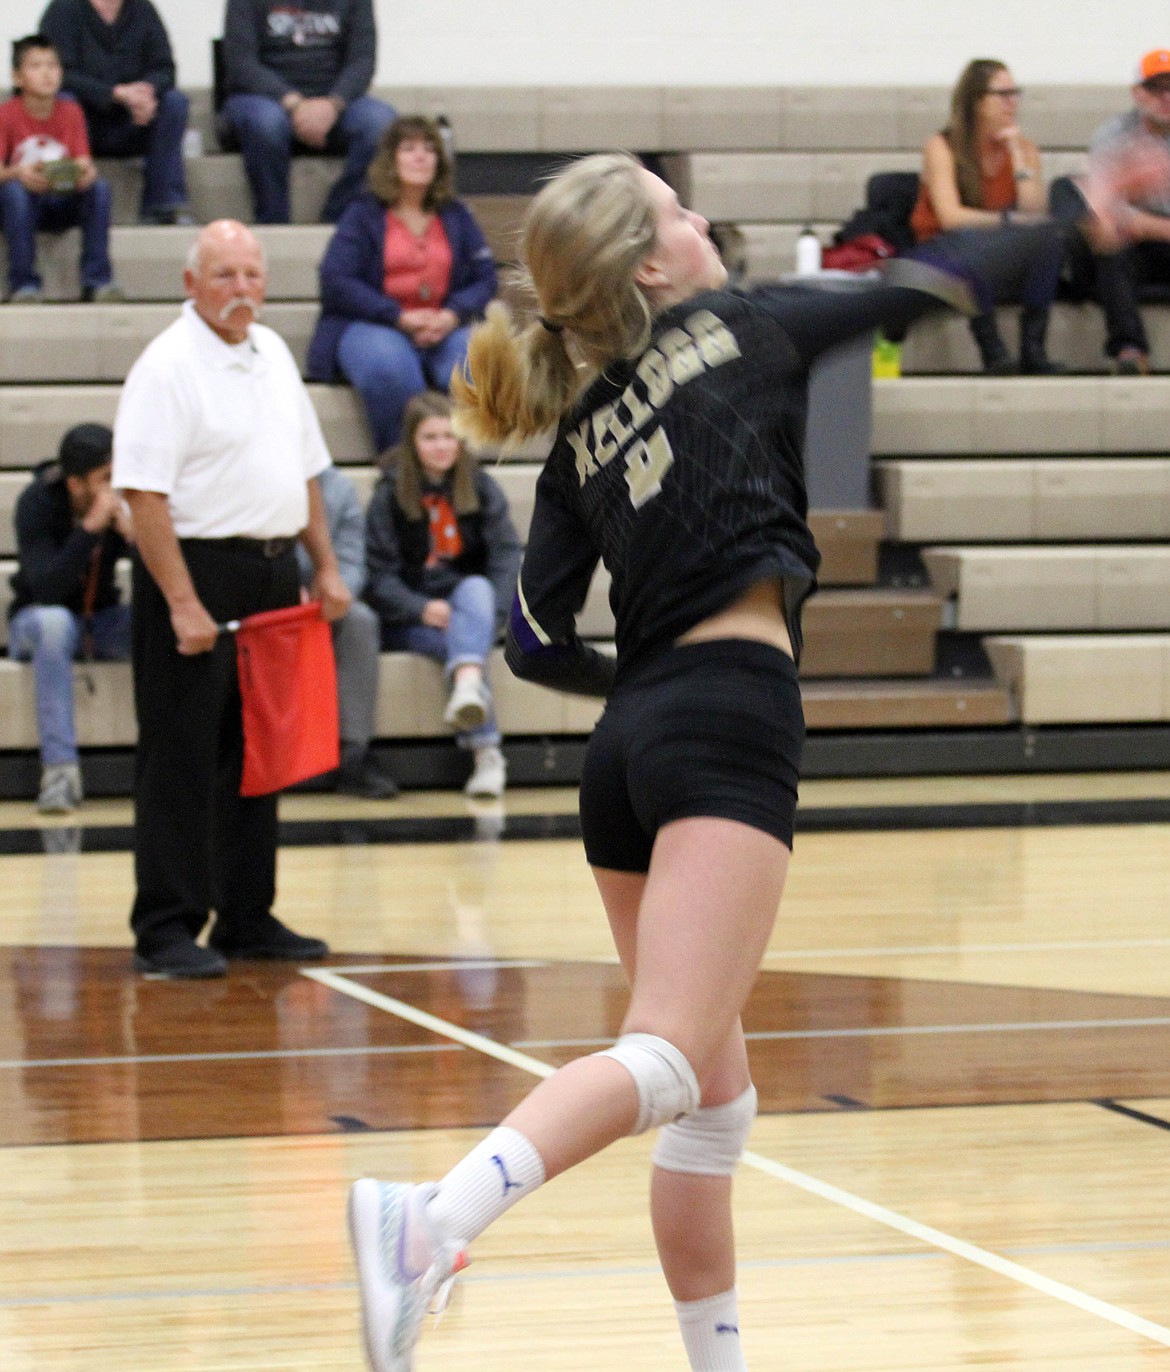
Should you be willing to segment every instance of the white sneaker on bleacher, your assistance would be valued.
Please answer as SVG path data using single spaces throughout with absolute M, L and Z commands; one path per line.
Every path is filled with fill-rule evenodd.
M 486 685 L 481 678 L 465 676 L 454 684 L 444 715 L 445 723 L 464 732 L 480 728 L 487 718 L 489 695 Z

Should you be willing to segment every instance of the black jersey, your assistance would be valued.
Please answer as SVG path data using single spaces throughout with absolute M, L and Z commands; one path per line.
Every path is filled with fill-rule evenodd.
M 510 625 L 507 660 L 515 671 L 566 689 L 603 694 L 612 682 L 614 664 L 578 641 L 573 628 L 600 556 L 613 579 L 610 597 L 616 624 L 617 674 L 651 657 L 763 578 L 782 578 L 793 648 L 799 648 L 799 606 L 813 587 L 819 556 L 806 522 L 807 504 L 802 464 L 808 369 L 782 325 L 760 300 L 715 291 L 695 297 L 658 315 L 649 345 L 638 358 L 613 364 L 597 378 L 562 423 L 539 481 L 528 545 Z
M 823 351 L 882 324 L 902 328 L 921 315 L 949 304 L 974 313 L 974 300 L 1028 260 L 1032 241 L 1023 231 L 963 235 L 925 261 L 897 260 L 881 284 L 851 279 L 836 290 L 800 285 L 765 287 L 748 295 L 722 291 L 699 294 L 657 316 L 650 343 L 638 358 L 614 362 L 594 381 L 562 422 L 538 484 L 528 543 L 509 626 L 506 656 L 514 673 L 559 689 L 602 696 L 627 672 L 667 649 L 686 631 L 728 605 L 758 580 L 777 578 L 783 585 L 790 638 L 799 655 L 801 606 L 814 587 L 819 555 L 808 528 L 803 458 L 809 368 Z M 600 557 L 611 574 L 617 662 L 580 641 L 574 625 Z

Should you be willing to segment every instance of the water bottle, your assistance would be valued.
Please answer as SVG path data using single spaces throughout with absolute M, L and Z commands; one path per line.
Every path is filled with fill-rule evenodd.
M 453 129 L 445 114 L 439 114 L 435 120 L 452 173 L 452 188 L 454 188 L 455 176 L 455 143 Z
M 798 237 L 796 245 L 796 275 L 811 275 L 821 271 L 822 247 L 819 239 L 811 226 L 805 226 Z

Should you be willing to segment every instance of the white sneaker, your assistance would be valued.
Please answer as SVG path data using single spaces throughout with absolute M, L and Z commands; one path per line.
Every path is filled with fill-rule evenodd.
M 368 1362 L 373 1372 L 410 1372 L 423 1319 L 436 1298 L 440 1314 L 454 1275 L 466 1265 L 466 1256 L 457 1244 L 441 1242 L 431 1229 L 424 1206 L 436 1187 L 386 1183 L 364 1178 L 351 1187 L 348 1208 L 348 1226 L 359 1279 L 364 1339 Z M 422 1248 L 433 1252 L 429 1265 L 413 1275 L 406 1261 L 411 1230 L 423 1226 Z
M 486 685 L 481 678 L 466 676 L 456 681 L 452 690 L 444 716 L 445 722 L 460 731 L 467 732 L 481 727 L 487 719 L 489 695 Z
M 498 747 L 486 747 L 475 750 L 474 756 L 475 760 L 473 772 L 464 789 L 466 795 L 470 797 L 497 799 L 503 795 L 506 782 L 506 760 Z
M 79 766 L 75 764 L 53 764 L 43 769 L 37 804 L 38 812 L 45 814 L 69 814 L 76 810 L 83 801 L 83 793 Z

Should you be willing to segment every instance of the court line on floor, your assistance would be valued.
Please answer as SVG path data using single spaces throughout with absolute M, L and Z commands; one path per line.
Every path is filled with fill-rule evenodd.
M 0 1060 L 0 1070 L 149 1065 L 206 1062 L 224 1062 L 347 1057 L 351 1056 L 429 1054 L 462 1051 L 457 1043 L 439 1044 L 336 1046 L 314 1048 L 140 1055 L 128 1056 L 103 1056 L 48 1059 Z
M 1043 941 L 1007 943 L 914 945 L 840 948 L 787 949 L 768 950 L 763 961 L 846 958 L 866 958 L 945 955 L 950 956 L 991 953 L 1019 953 L 1034 952 L 1046 954 L 1067 951 L 1096 951 L 1170 947 L 1170 938 L 1150 938 L 1146 939 L 1114 940 Z
M 1092 1029 L 1116 1029 L 1170 1027 L 1170 1016 L 1144 1018 L 942 1024 L 915 1026 L 879 1026 L 802 1030 L 754 1031 L 744 1034 L 749 1042 L 864 1038 L 989 1033 L 1058 1032 Z M 537 1049 L 588 1048 L 613 1043 L 613 1038 L 577 1038 L 571 1039 L 516 1040 L 514 1046 L 523 1049 Z
M 314 1048 L 59 1058 L 0 1060 L 0 1071 L 11 1070 L 148 1065 L 180 1063 L 251 1061 L 421 1054 L 461 1051 L 464 1046 L 479 1048 L 475 1044 L 446 1043 L 442 1044 L 329 1046 Z M 1118 1029 L 1170 1027 L 1170 1016 L 1146 1018 L 861 1027 L 816 1030 L 756 1031 L 746 1033 L 747 1041 L 823 1040 L 958 1034 L 1080 1031 L 1086 1029 Z M 613 1037 L 584 1037 L 563 1039 L 515 1040 L 511 1047 L 521 1050 L 587 1049 L 612 1045 Z M 391 970 L 386 968 L 346 969 L 345 974 Z M 434 1027 L 415 1020 L 422 1028 Z
M 0 1297 L 0 1310 L 146 1302 L 267 1297 L 354 1292 L 359 1288 L 355 1279 L 341 1279 L 333 1281 L 250 1284 L 237 1286 L 161 1288 L 133 1291 L 90 1291 L 61 1294 L 47 1292 Z M 461 1277 L 461 1283 L 474 1286 L 488 1286 L 647 1277 L 661 1279 L 661 1267 L 648 1263 L 618 1266 L 594 1266 L 514 1272 L 471 1270 Z M 784 1258 L 741 1260 L 738 1265 L 740 1272 L 788 1270 L 815 1267 L 834 1267 L 944 1261 L 948 1255 L 939 1251 L 918 1249 L 904 1252 L 856 1254 L 803 1255 Z M 1059 1246 L 1051 1245 L 1012 1249 L 1017 1252 L 1106 1253 L 1137 1251 L 1164 1251 L 1170 1248 L 1170 1242 L 1146 1242 L 1111 1245 L 1099 1244 Z
M 986 1250 L 750 1150 L 744 1153 L 744 1163 L 756 1170 L 931 1246 L 1169 1348 L 1169 1329 Z M 554 1075 L 555 1067 L 403 1002 L 347 980 L 344 976 L 325 969 L 302 969 L 303 974 L 345 995 L 451 1039 L 542 1079 Z

